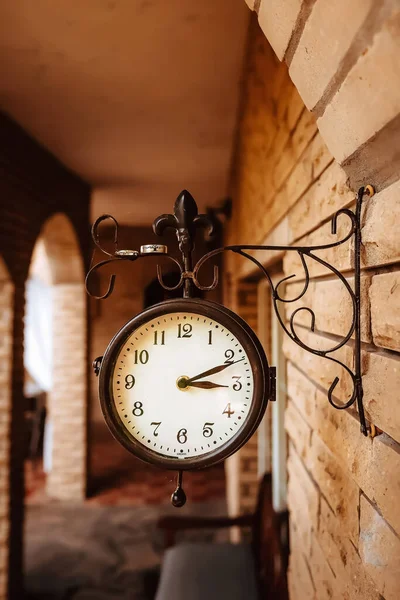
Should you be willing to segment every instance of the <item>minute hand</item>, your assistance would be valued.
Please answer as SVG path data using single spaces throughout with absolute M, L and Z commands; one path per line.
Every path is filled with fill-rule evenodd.
M 242 358 L 235 361 L 230 362 L 227 364 L 223 364 L 215 367 L 199 374 L 189 379 L 188 379 L 186 383 L 189 384 L 194 381 L 220 372 L 232 365 L 245 359 L 244 358 L 243 356 Z

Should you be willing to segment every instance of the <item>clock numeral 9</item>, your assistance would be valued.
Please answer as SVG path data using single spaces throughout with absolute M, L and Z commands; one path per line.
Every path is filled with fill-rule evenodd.
M 165 345 L 165 330 L 161 331 L 161 340 L 160 345 Z M 158 345 L 158 331 L 154 331 L 154 345 Z
M 132 374 L 128 374 L 125 378 L 125 389 L 129 390 L 132 389 L 135 384 L 135 378 Z
M 159 435 L 157 431 L 161 424 L 161 422 L 151 422 L 151 426 L 156 426 L 154 430 L 153 434 L 156 438 Z
M 142 406 L 143 406 L 142 402 L 138 401 L 137 400 L 134 404 L 134 408 L 132 411 L 133 415 L 136 417 L 142 416 L 144 413 Z
M 232 417 L 230 416 L 236 412 L 233 410 L 231 410 L 231 403 L 228 403 L 224 410 L 222 414 L 227 414 L 229 419 L 230 418 Z
M 177 434 L 177 441 L 181 444 L 183 444 L 187 442 L 187 429 L 183 428 L 179 430 Z
M 224 364 L 228 364 L 229 365 L 234 363 L 233 359 L 234 357 L 234 351 L 230 349 L 227 349 L 225 353 L 226 361 L 225 359 Z
M 145 364 L 148 362 L 149 358 L 149 354 L 147 350 L 143 350 L 140 352 L 137 350 L 135 350 L 134 357 L 134 363 L 137 364 L 138 364 L 139 361 L 141 364 Z
M 213 434 L 213 430 L 211 427 L 215 424 L 206 422 L 203 427 L 203 436 L 206 438 L 208 438 L 212 436 Z
M 232 376 L 232 379 L 236 380 L 232 387 L 234 391 L 240 391 L 242 388 L 243 387 L 241 381 L 240 383 L 241 376 Z
M 180 322 L 178 325 L 178 338 L 188 338 L 192 337 L 192 325 L 188 323 L 183 324 L 183 326 Z

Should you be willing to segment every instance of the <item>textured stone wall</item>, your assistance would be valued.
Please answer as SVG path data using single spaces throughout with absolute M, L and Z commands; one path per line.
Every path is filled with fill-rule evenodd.
M 340 9 L 335 3 L 267 2 L 256 3 L 260 24 L 280 58 L 287 58 L 291 69 L 280 63 L 254 20 L 251 28 L 232 184 L 233 218 L 227 233 L 227 243 L 316 244 L 334 240 L 328 220 L 338 208 L 354 207 L 355 191 L 359 183 L 375 184 L 377 195 L 364 201 L 362 220 L 362 343 L 366 417 L 380 429 L 374 439 L 362 437 L 355 410 L 336 411 L 327 402 L 326 391 L 336 375 L 341 378 L 336 395 L 343 400 L 351 393 L 350 382 L 335 364 L 307 353 L 286 339 L 288 407 L 286 413 L 286 429 L 289 437 L 288 488 L 291 540 L 289 583 L 291 600 L 322 598 L 394 600 L 400 596 L 400 524 L 397 504 L 400 488 L 399 335 L 400 325 L 399 296 L 400 246 L 398 239 L 400 212 L 397 159 L 381 162 L 379 136 L 386 135 L 385 157 L 398 155 L 394 112 L 398 102 L 399 79 L 392 70 L 398 56 L 395 52 L 396 17 L 389 3 L 381 3 L 382 12 L 364 3 L 344 3 Z M 303 301 L 316 312 L 316 332 L 311 334 L 307 317 L 296 319 L 298 332 L 304 341 L 320 349 L 338 341 L 350 326 L 351 308 L 339 283 L 318 265 L 310 263 L 311 287 Z M 321 253 L 352 280 L 353 250 L 351 244 Z M 243 265 L 234 255 L 226 264 L 230 291 L 240 290 L 240 282 L 253 275 L 251 264 Z M 357 94 L 371 70 L 386 72 L 386 99 L 380 87 L 368 102 Z M 287 296 L 294 296 L 305 275 L 294 252 L 284 257 L 284 275 L 297 274 L 296 281 L 287 285 Z M 352 367 L 352 342 L 336 353 L 345 363 Z M 271 267 L 283 257 L 268 252 L 261 260 Z M 355 11 L 350 27 L 339 27 L 333 20 L 350 20 L 350 11 Z M 338 236 L 347 231 L 348 223 L 342 216 L 338 224 Z M 358 111 L 347 111 L 345 101 L 360 102 Z M 291 76 L 309 108 L 316 109 L 310 114 L 292 82 Z M 239 469 L 234 475 L 239 481 L 243 474 Z
M 4 321 L 12 326 L 13 338 L 11 353 L 11 401 L 10 412 L 2 410 L 2 419 L 9 420 L 9 435 L 4 444 L 9 443 L 9 462 L 3 461 L 4 478 L 8 478 L 11 502 L 9 506 L 9 527 L 2 523 L 0 549 L 2 565 L 9 561 L 8 593 L 10 598 L 21 598 L 24 482 L 23 473 L 24 449 L 24 411 L 23 384 L 24 378 L 23 349 L 25 295 L 25 283 L 28 275 L 33 248 L 47 219 L 56 213 L 63 213 L 68 216 L 78 236 L 82 255 L 87 256 L 89 237 L 88 210 L 90 195 L 89 187 L 68 171 L 34 142 L 6 117 L 0 115 L 0 253 L 8 271 L 14 290 L 12 306 Z M 7 506 L 8 501 L 2 489 L 1 496 Z

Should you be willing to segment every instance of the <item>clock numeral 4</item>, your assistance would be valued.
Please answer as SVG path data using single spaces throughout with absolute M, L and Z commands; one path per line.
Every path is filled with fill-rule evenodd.
M 140 364 L 145 364 L 148 362 L 149 358 L 149 354 L 147 350 L 143 350 L 139 352 L 138 350 L 135 350 L 134 357 L 134 362 L 135 364 L 142 363 Z
M 231 403 L 228 403 L 224 410 L 222 414 L 227 414 L 229 419 L 230 418 L 232 417 L 230 416 L 236 412 L 233 410 L 231 410 Z
M 159 333 L 158 331 L 154 331 L 154 340 L 153 345 L 158 345 L 159 337 Z M 160 340 L 161 338 L 160 345 L 165 345 L 165 330 L 161 331 Z
M 134 404 L 134 407 L 132 411 L 132 414 L 136 417 L 142 416 L 144 414 L 143 407 L 142 409 L 143 405 L 142 402 L 138 401 L 137 400 Z
M 129 390 L 132 389 L 135 384 L 135 378 L 132 374 L 128 374 L 125 378 L 125 389 Z
M 192 337 L 192 325 L 188 323 L 183 324 L 183 326 L 180 322 L 178 325 L 178 338 L 188 338 Z
M 233 384 L 233 386 L 232 387 L 234 391 L 240 391 L 242 388 L 243 387 L 241 381 L 240 383 L 241 376 L 232 376 L 232 379 L 237 381 Z
M 162 422 L 153 422 L 152 421 L 151 426 L 155 426 L 155 428 L 153 434 L 156 438 L 159 435 L 157 431 L 160 426 Z
M 181 444 L 183 444 L 187 442 L 187 429 L 183 428 L 179 430 L 177 434 L 177 441 Z
M 215 424 L 206 422 L 203 427 L 203 436 L 206 438 L 208 438 L 212 436 L 213 435 L 213 431 L 212 426 Z

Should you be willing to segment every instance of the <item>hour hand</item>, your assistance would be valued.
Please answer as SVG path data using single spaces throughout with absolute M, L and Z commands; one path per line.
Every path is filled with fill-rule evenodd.
M 230 386 L 225 385 L 221 385 L 213 382 L 206 381 L 204 382 L 189 382 L 187 383 L 187 387 L 192 387 L 204 389 L 222 388 L 226 388 Z

